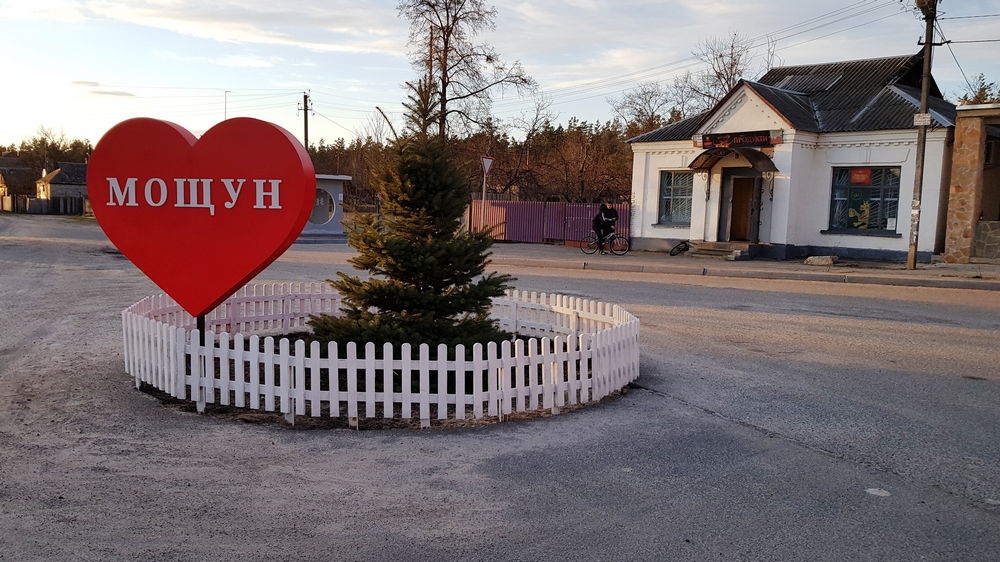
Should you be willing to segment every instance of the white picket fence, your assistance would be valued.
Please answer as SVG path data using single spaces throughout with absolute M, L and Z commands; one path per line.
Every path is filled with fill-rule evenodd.
M 314 314 L 338 314 L 340 296 L 324 283 L 250 284 L 206 316 L 205 346 L 192 318 L 165 294 L 145 298 L 122 312 L 125 367 L 139 388 L 143 382 L 180 399 L 196 402 L 201 412 L 207 403 L 283 413 L 293 424 L 295 416 L 345 417 L 355 427 L 359 417 L 418 418 L 425 428 L 435 419 L 500 418 L 514 412 L 548 410 L 557 414 L 560 408 L 597 400 L 620 389 L 639 375 L 639 320 L 617 305 L 561 295 L 514 291 L 494 300 L 491 316 L 506 330 L 528 338 L 472 346 L 384 345 L 329 342 L 325 345 L 281 338 L 275 341 L 274 335 L 308 331 L 307 320 Z

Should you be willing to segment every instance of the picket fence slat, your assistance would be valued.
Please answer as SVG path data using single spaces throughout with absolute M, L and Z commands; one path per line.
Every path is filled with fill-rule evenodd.
M 323 346 L 318 342 L 291 341 L 281 336 L 306 327 L 311 314 L 338 314 L 341 297 L 322 283 L 256 283 L 247 285 L 206 316 L 204 341 L 191 318 L 169 297 L 162 295 L 144 298 L 122 312 L 123 364 L 137 386 L 149 385 L 180 399 L 196 402 L 200 413 L 210 404 L 282 413 L 293 423 L 295 416 L 346 418 L 357 427 L 362 402 L 365 418 L 420 418 L 422 427 L 430 424 L 432 417 L 439 420 L 493 417 L 500 419 L 515 412 L 540 411 L 560 412 L 562 408 L 597 401 L 617 391 L 639 376 L 639 320 L 618 305 L 556 294 L 512 290 L 494 301 L 491 317 L 520 336 L 517 340 L 454 347 L 405 344 L 401 346 L 330 342 Z

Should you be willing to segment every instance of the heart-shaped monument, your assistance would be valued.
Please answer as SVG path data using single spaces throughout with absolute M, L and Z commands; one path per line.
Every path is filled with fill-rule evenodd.
M 127 258 L 194 317 L 214 309 L 280 255 L 296 240 L 312 210 L 316 193 L 314 168 L 305 149 L 288 131 L 276 125 L 251 118 L 232 118 L 211 128 L 199 139 L 177 124 L 148 118 L 127 119 L 109 130 L 97 144 L 89 161 L 87 180 L 89 198 L 97 220 L 110 240 Z

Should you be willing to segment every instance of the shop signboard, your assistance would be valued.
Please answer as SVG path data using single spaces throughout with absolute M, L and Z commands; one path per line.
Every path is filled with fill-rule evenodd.
M 783 143 L 783 136 L 782 131 L 768 131 L 753 131 L 745 132 L 705 134 L 701 136 L 701 147 L 706 149 L 715 148 L 767 147 Z

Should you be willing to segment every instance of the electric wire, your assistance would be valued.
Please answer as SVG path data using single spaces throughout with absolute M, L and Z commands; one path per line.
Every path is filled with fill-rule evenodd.
M 634 85 L 639 72 L 646 73 L 647 78 L 652 76 L 648 72 L 653 69 L 656 74 L 661 68 L 674 65 L 673 72 L 700 65 L 701 61 L 692 56 L 621 76 L 633 76 L 628 80 L 604 79 L 561 89 L 551 89 L 544 92 L 553 105 L 561 105 L 626 91 L 628 87 L 586 96 L 569 99 L 556 99 L 561 95 L 576 96 L 585 93 L 619 85 Z M 774 39 L 774 41 L 780 41 L 800 34 L 807 31 L 811 31 L 891 6 L 896 6 L 896 2 L 891 1 L 878 4 L 872 7 L 805 30 Z M 899 15 L 905 12 L 896 11 L 891 14 L 853 26 L 841 29 L 831 33 L 778 48 L 777 50 L 783 50 L 850 30 L 875 23 Z M 512 100 L 508 102 L 495 103 L 494 107 L 501 110 L 526 105 L 524 100 Z M 767 44 L 767 41 L 752 44 L 748 49 L 755 49 Z M 757 38 L 769 37 L 765 34 Z
M 956 65 L 960 71 L 969 90 L 970 94 L 972 94 L 974 89 L 968 77 L 956 56 L 951 46 L 950 41 L 948 41 L 938 21 L 935 21 L 935 26 L 940 36 L 942 41 L 947 47 Z
M 941 17 L 935 19 L 939 20 L 963 19 L 982 18 L 1000 17 L 1000 14 L 983 14 L 979 15 L 955 16 L 945 17 Z

